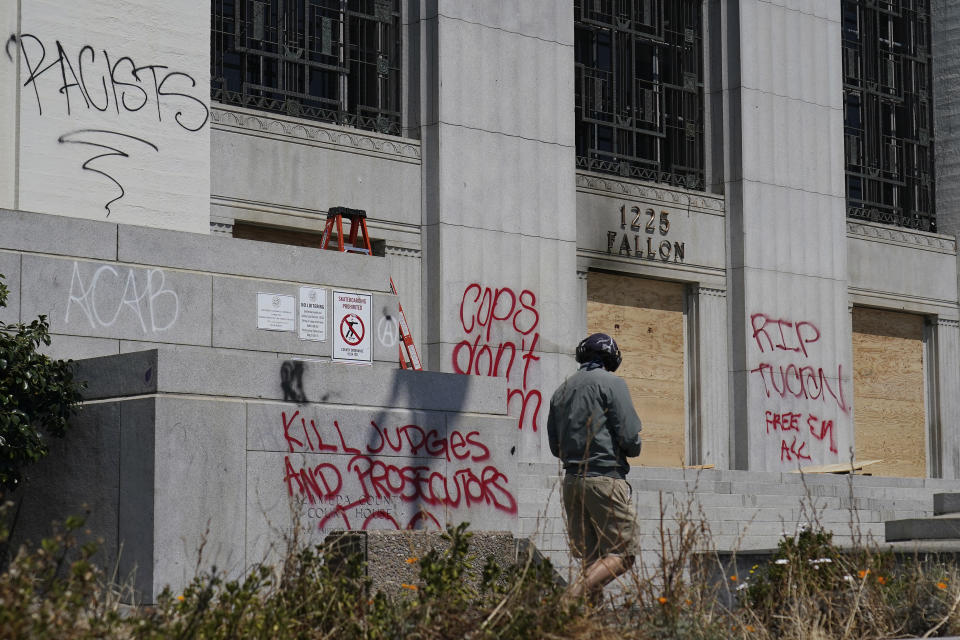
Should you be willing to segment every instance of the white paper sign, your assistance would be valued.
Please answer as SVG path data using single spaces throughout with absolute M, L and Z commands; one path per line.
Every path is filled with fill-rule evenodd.
M 372 332 L 371 322 L 372 294 L 367 294 L 333 290 L 333 308 L 334 314 L 332 331 L 333 339 L 332 360 L 337 362 L 372 363 Z
M 326 331 L 326 290 L 322 288 L 300 287 L 299 292 L 299 336 L 300 340 L 325 341 Z
M 258 329 L 277 331 L 295 331 L 295 320 L 296 302 L 294 296 L 269 293 L 257 293 L 257 325 Z

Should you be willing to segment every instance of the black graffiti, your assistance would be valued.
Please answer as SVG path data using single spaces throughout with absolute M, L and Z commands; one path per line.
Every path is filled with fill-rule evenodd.
M 304 391 L 303 378 L 304 369 L 303 362 L 297 361 L 285 361 L 281 368 L 281 386 L 284 396 L 284 401 L 288 402 L 305 403 L 307 399 Z
M 72 57 L 59 40 L 55 41 L 56 56 L 48 56 L 48 48 L 39 37 L 32 34 L 11 34 L 5 45 L 5 52 L 9 60 L 14 61 L 13 53 L 18 47 L 28 74 L 23 86 L 32 88 L 40 115 L 51 96 L 43 92 L 37 80 L 49 72 L 58 73 L 60 84 L 53 99 L 63 102 L 69 116 L 76 107 L 106 112 L 112 106 L 118 115 L 140 111 L 149 105 L 156 109 L 157 120 L 163 122 L 165 113 L 173 112 L 173 120 L 182 128 L 191 132 L 199 131 L 209 121 L 209 110 L 204 100 L 189 92 L 197 88 L 197 81 L 188 73 L 158 64 L 138 65 L 130 56 L 123 56 L 113 60 L 106 49 L 97 50 L 90 44 L 82 46 Z
M 82 165 L 82 169 L 104 176 L 119 188 L 121 194 L 105 203 L 108 218 L 111 212 L 110 205 L 119 200 L 126 194 L 123 186 L 118 180 L 101 168 L 92 166 L 95 161 L 105 158 L 111 157 L 130 158 L 129 153 L 125 152 L 119 145 L 127 141 L 134 141 L 147 146 L 159 153 L 159 149 L 155 144 L 138 137 L 114 131 L 94 129 L 80 129 L 60 136 L 57 141 L 62 144 L 75 144 L 88 146 L 105 151 L 86 160 Z

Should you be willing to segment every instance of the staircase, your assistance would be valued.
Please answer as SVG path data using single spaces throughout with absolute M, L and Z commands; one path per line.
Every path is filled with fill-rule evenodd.
M 938 493 L 933 495 L 934 513 L 932 517 L 900 519 L 885 522 L 885 537 L 887 542 L 922 541 L 934 540 L 949 541 L 960 541 L 960 493 Z

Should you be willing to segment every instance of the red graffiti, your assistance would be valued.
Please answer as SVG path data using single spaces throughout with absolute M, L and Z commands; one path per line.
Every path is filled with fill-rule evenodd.
M 766 397 L 787 400 L 792 409 L 798 400 L 820 402 L 847 415 L 851 413 L 851 406 L 844 389 L 843 364 L 836 364 L 836 376 L 832 377 L 833 366 L 820 366 L 816 359 L 816 345 L 821 342 L 822 332 L 816 324 L 807 320 L 774 317 L 764 313 L 755 313 L 750 316 L 751 343 L 757 350 L 760 362 L 748 371 L 752 377 L 758 380 Z M 765 432 L 780 440 L 780 462 L 810 461 L 813 457 L 807 446 L 824 446 L 816 452 L 838 454 L 834 420 L 820 418 L 812 413 L 803 413 L 803 406 L 800 411 L 769 410 L 765 412 Z M 788 432 L 795 432 L 788 442 Z
M 351 528 L 351 516 L 364 519 L 360 527 L 366 529 L 373 521 L 384 521 L 401 527 L 390 511 L 377 507 L 382 504 L 415 503 L 421 505 L 421 511 L 410 519 L 405 528 L 412 528 L 432 522 L 440 529 L 440 521 L 428 507 L 449 509 L 485 507 L 513 515 L 517 514 L 517 502 L 508 486 L 509 478 L 493 465 L 461 468 L 445 474 L 423 464 L 397 464 L 393 460 L 371 457 L 382 452 L 442 459 L 452 463 L 469 464 L 488 461 L 491 451 L 481 440 L 479 431 L 462 432 L 454 430 L 445 438 L 435 429 L 426 429 L 413 423 L 386 429 L 370 420 L 372 431 L 348 430 L 349 434 L 369 437 L 363 454 L 357 446 L 348 446 L 338 421 L 333 422 L 338 442 L 297 410 L 291 413 L 281 412 L 282 431 L 289 453 L 348 453 L 351 457 L 326 458 L 323 463 L 297 468 L 289 455 L 284 457 L 284 482 L 289 496 L 301 498 L 311 506 L 308 516 L 319 519 L 318 528 L 322 529 L 335 519 L 341 520 L 346 528 Z M 361 497 L 351 501 L 344 493 L 344 476 L 355 480 Z M 338 459 L 347 461 L 344 466 Z
M 818 440 L 823 441 L 829 436 L 828 445 L 831 452 L 835 454 L 838 453 L 838 450 L 834 434 L 834 422 L 831 420 L 821 420 L 816 416 L 812 414 L 808 416 L 807 422 L 810 433 Z
M 510 288 L 493 288 L 474 283 L 466 286 L 460 303 L 459 316 L 461 326 L 468 337 L 456 344 L 452 354 L 453 371 L 462 374 L 506 378 L 511 385 L 508 389 L 507 404 L 509 410 L 515 397 L 519 399 L 519 411 L 518 428 L 522 430 L 525 424 L 529 424 L 534 431 L 538 431 L 538 419 L 542 401 L 542 392 L 528 383 L 529 366 L 541 360 L 535 353 L 539 338 L 539 313 L 536 307 L 537 299 L 534 293 L 525 289 L 518 294 Z M 495 327 L 500 332 L 516 334 L 513 340 L 502 340 L 494 344 L 491 340 Z M 522 368 L 522 374 L 513 375 Z
M 766 411 L 765 416 L 768 435 L 772 431 L 799 431 L 799 420 L 803 414 L 790 412 L 782 413 L 775 413 L 770 411 Z
M 817 342 L 821 336 L 820 330 L 813 323 L 806 321 L 793 322 L 785 319 L 776 319 L 762 313 L 756 313 L 750 316 L 753 337 L 761 353 L 765 352 L 764 342 L 770 350 L 781 350 L 795 352 L 802 352 L 804 356 L 808 357 L 807 345 Z
M 789 446 L 785 440 L 781 440 L 781 462 L 801 461 L 800 460 L 808 461 L 812 460 L 811 456 L 805 453 L 804 450 L 807 445 L 806 441 L 800 441 L 798 446 L 797 436 L 794 436 Z
M 379 454 L 387 450 L 393 453 L 414 456 L 428 456 L 444 458 L 448 461 L 468 459 L 476 463 L 489 459 L 491 450 L 479 440 L 479 431 L 462 432 L 454 430 L 444 437 L 437 429 L 425 429 L 413 423 L 395 427 L 382 427 L 374 421 L 370 421 L 372 432 L 363 433 L 360 429 L 352 428 L 347 432 L 355 435 L 363 434 L 367 442 L 364 446 L 366 454 Z M 329 433 L 325 444 L 322 431 L 313 419 L 309 419 L 297 410 L 288 416 L 286 411 L 281 412 L 284 437 L 290 453 L 298 452 L 364 454 L 359 447 L 347 445 L 339 420 L 332 423 L 338 442 L 334 445 Z
M 850 409 L 843 391 L 842 365 L 838 365 L 838 370 L 835 390 L 822 367 L 802 366 L 792 363 L 785 366 L 765 362 L 750 370 L 750 374 L 759 374 L 766 396 L 771 397 L 774 393 L 781 398 L 791 396 L 798 399 L 821 400 L 827 402 L 830 397 L 844 413 L 849 413 Z
M 486 329 L 485 341 L 490 341 L 491 331 L 497 322 L 509 322 L 514 330 L 521 335 L 528 335 L 535 330 L 539 322 L 539 314 L 536 308 L 536 297 L 534 293 L 525 289 L 518 295 L 508 288 L 497 289 L 485 288 L 475 282 L 466 288 L 462 297 L 460 308 L 460 323 L 467 335 L 477 330 Z M 508 299 L 508 305 L 501 304 Z
M 345 505 L 339 504 L 320 519 L 318 527 L 322 529 L 333 518 L 340 517 L 350 529 L 349 510 L 371 503 L 373 499 L 396 498 L 403 502 L 413 502 L 432 507 L 461 508 L 489 507 L 514 516 L 517 512 L 517 501 L 507 487 L 508 477 L 492 465 L 485 466 L 478 474 L 471 468 L 460 469 L 448 476 L 424 466 L 413 465 L 401 466 L 366 456 L 352 457 L 342 472 L 356 477 L 361 489 L 361 497 Z M 301 496 L 310 504 L 331 500 L 339 496 L 343 485 L 341 471 L 336 465 L 328 464 L 296 470 L 287 455 L 285 456 L 286 482 L 289 496 Z

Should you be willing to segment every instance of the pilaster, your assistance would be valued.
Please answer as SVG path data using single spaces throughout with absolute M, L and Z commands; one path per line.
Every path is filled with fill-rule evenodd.
M 688 415 L 690 443 L 687 459 L 696 464 L 712 464 L 719 469 L 730 469 L 730 435 L 728 427 L 728 388 L 727 307 L 726 290 L 699 285 L 690 286 L 688 297 L 688 373 L 687 380 L 689 404 Z
M 423 224 L 424 339 L 432 369 L 504 379 L 507 409 L 517 421 L 517 456 L 526 462 L 550 458 L 545 435 L 548 398 L 569 371 L 584 308 L 577 306 L 575 189 L 573 0 L 547 2 L 504 0 L 496 2 L 436 1 L 422 17 L 422 65 Z
M 926 373 L 928 451 L 928 476 L 949 479 L 960 479 L 960 432 L 957 427 L 960 423 L 960 396 L 955 392 L 960 386 L 960 321 L 936 316 L 928 322 L 926 340 Z
M 753 0 L 709 2 L 709 28 L 721 35 L 710 46 L 719 57 L 711 63 L 711 111 L 723 113 L 712 144 L 724 150 L 722 175 L 727 202 L 727 262 L 731 356 L 733 463 L 737 469 L 784 471 L 802 466 L 843 461 L 852 442 L 851 330 L 847 309 L 847 269 L 844 178 L 842 88 L 838 79 L 842 54 L 839 3 L 815 3 L 812 10 L 796 5 Z

